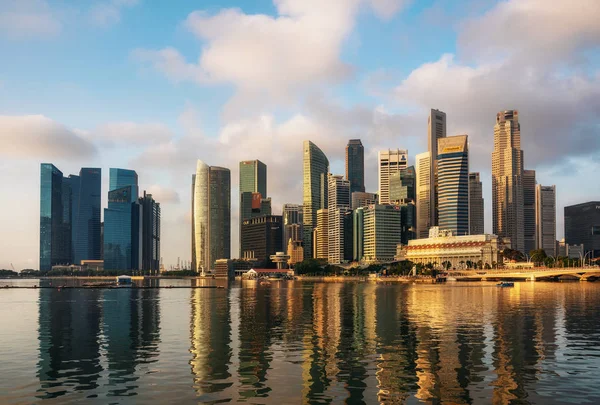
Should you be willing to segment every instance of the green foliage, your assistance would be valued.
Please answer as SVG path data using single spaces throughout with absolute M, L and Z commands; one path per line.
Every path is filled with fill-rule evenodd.
M 531 261 L 533 261 L 536 265 L 540 265 L 541 263 L 545 263 L 545 260 L 548 258 L 545 251 L 542 249 L 535 249 L 537 250 L 532 250 L 530 253 Z
M 11 277 L 17 277 L 20 275 L 16 272 L 11 270 L 4 269 L 0 269 L 0 277 L 6 278 Z
M 296 274 L 301 275 L 324 275 L 325 271 L 324 269 L 325 265 L 322 260 L 318 259 L 310 258 L 298 263 L 296 263 L 294 269 Z
M 525 255 L 521 252 L 517 250 L 509 249 L 511 248 L 507 248 L 502 252 L 504 259 L 517 262 L 522 262 L 526 261 Z

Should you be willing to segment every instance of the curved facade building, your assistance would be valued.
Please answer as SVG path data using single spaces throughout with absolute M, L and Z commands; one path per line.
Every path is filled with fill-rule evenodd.
M 203 273 L 213 269 L 216 260 L 230 258 L 231 226 L 231 203 L 230 199 L 231 189 L 229 169 L 209 166 L 198 159 L 196 173 L 193 177 L 192 212 L 192 268 L 197 271 Z
M 303 208 L 304 212 L 303 217 L 303 230 L 304 258 L 310 257 L 313 250 L 312 241 L 312 236 L 313 230 L 317 223 L 317 210 L 328 208 L 327 201 L 327 175 L 329 171 L 329 162 L 323 151 L 310 141 L 304 141 L 303 146 Z
M 438 154 L 437 158 L 438 172 L 438 191 L 439 227 L 443 230 L 449 231 L 458 236 L 469 235 L 469 173 L 468 150 L 468 135 L 462 135 L 438 139 Z

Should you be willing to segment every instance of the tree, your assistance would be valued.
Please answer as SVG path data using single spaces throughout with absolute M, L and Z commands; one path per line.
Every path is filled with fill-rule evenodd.
M 522 262 L 526 260 L 524 255 L 522 252 L 508 248 L 506 248 L 502 253 L 504 259 L 511 261 L 520 262 Z
M 537 265 L 541 265 L 539 264 L 544 263 L 547 258 L 546 252 L 542 249 L 535 249 L 537 250 L 532 250 L 530 253 L 531 257 L 531 261 L 532 261 Z
M 319 259 L 309 258 L 295 265 L 295 270 L 296 274 L 301 275 L 308 275 L 306 274 L 315 275 L 323 272 L 322 263 Z
M 446 261 L 442 262 L 442 267 L 446 270 L 448 270 L 451 266 L 451 262 L 449 261 Z

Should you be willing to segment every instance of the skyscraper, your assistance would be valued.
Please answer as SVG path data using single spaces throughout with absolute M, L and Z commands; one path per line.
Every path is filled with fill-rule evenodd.
M 193 183 L 192 240 L 192 268 L 203 274 L 214 268 L 215 260 L 230 258 L 231 226 L 231 194 L 230 173 L 229 169 L 207 165 L 198 159 L 195 177 L 193 176 Z
M 523 156 L 520 139 L 520 127 L 517 110 L 500 111 L 496 117 L 496 123 L 494 129 L 494 150 L 492 154 L 492 197 L 493 233 L 502 238 L 510 238 L 512 248 L 519 251 L 524 252 L 525 248 L 524 237 Z
M 140 238 L 142 231 L 141 207 L 138 200 L 138 177 L 135 171 L 126 169 L 110 168 L 108 203 L 108 208 L 104 209 L 104 269 L 109 270 L 136 271 L 142 266 L 142 250 Z
M 438 198 L 437 171 L 438 141 L 441 139 L 446 137 L 446 113 L 435 109 L 431 109 L 428 119 L 428 150 L 431 159 L 430 166 L 430 182 L 429 189 L 430 191 L 429 204 L 431 212 L 430 215 L 430 226 L 438 226 Z
M 242 237 L 241 244 L 242 258 L 253 259 L 260 261 L 262 266 L 266 265 L 271 255 L 275 255 L 279 251 L 283 251 L 282 228 L 282 216 L 272 215 L 265 215 L 263 216 L 247 219 L 242 222 Z
M 239 217 L 240 230 L 239 234 L 240 248 L 240 258 L 242 255 L 241 251 L 242 231 L 242 224 L 244 220 L 259 216 L 267 215 L 271 215 L 270 199 L 267 201 L 267 166 L 262 162 L 258 160 L 252 160 L 248 161 L 241 161 L 239 164 L 239 191 L 240 195 L 239 204 L 239 208 L 240 212 Z M 260 209 L 265 206 L 265 209 Z
M 39 270 L 43 272 L 50 271 L 54 265 L 71 263 L 71 219 L 70 188 L 66 183 L 65 188 L 68 190 L 63 190 L 63 173 L 52 164 L 44 163 L 41 165 L 40 186 L 40 259 Z
M 592 258 L 596 258 L 600 257 L 600 201 L 591 201 L 585 203 L 564 207 L 564 226 L 565 240 L 568 245 L 579 245 L 583 244 L 584 253 Z
M 327 174 L 329 171 L 329 161 L 325 155 L 315 144 L 310 141 L 304 141 L 303 146 L 303 213 L 304 252 L 305 258 L 310 257 L 313 251 L 312 235 L 314 227 L 317 225 L 317 210 L 327 208 Z
M 144 190 L 143 196 L 138 200 L 142 208 L 142 232 L 141 237 L 142 257 L 141 268 L 145 274 L 157 274 L 160 267 L 160 239 L 161 211 L 160 204 L 154 200 L 151 194 L 147 194 Z
M 377 193 L 361 192 L 351 192 L 351 207 L 353 210 L 364 206 L 373 204 L 377 204 L 378 200 L 378 197 Z
M 329 250 L 328 227 L 328 209 L 319 209 L 317 212 L 317 226 L 314 230 L 315 236 L 315 258 L 328 260 Z
M 346 178 L 350 183 L 350 192 L 365 192 L 364 177 L 364 148 L 360 139 L 350 139 L 346 147 Z
M 547 186 L 537 185 L 535 190 L 536 204 L 536 225 L 537 249 L 543 249 L 548 256 L 554 256 L 556 253 L 556 190 L 555 186 Z
M 396 150 L 384 150 L 379 152 L 378 159 L 379 162 L 378 167 L 379 191 L 379 204 L 390 204 L 390 184 L 389 186 L 390 175 L 406 168 L 408 164 L 408 151 L 406 150 L 394 149 Z
M 393 205 L 374 205 L 362 208 L 363 212 L 363 239 L 362 243 L 363 255 L 362 259 L 368 262 L 393 261 L 396 252 L 396 247 L 401 241 L 401 214 L 400 207 Z
M 484 234 L 484 201 L 482 191 L 482 185 L 479 172 L 469 173 L 469 219 L 470 235 L 477 235 Z
M 303 235 L 302 231 L 303 215 L 303 209 L 302 205 L 288 203 L 283 205 L 283 225 L 284 229 L 283 234 L 283 244 L 285 248 L 291 238 L 293 242 L 302 242 Z
M 72 192 L 73 226 L 73 247 L 74 264 L 80 264 L 81 260 L 101 260 L 101 237 L 100 233 L 101 205 L 101 168 L 82 168 L 79 173 L 79 176 L 70 176 Z
M 439 224 L 440 229 L 452 231 L 457 236 L 468 235 L 470 231 L 469 226 L 469 170 L 468 135 L 459 135 L 438 139 L 438 157 L 437 155 Z
M 328 262 L 332 264 L 340 264 L 344 259 L 344 248 L 345 244 L 344 221 L 347 212 L 351 210 L 350 205 L 350 190 L 351 186 L 350 181 L 345 179 L 340 175 L 336 175 L 328 174 Z
M 390 197 L 391 203 L 399 206 L 401 211 L 401 243 L 406 244 L 411 240 L 416 238 L 416 206 L 415 202 L 416 196 L 416 173 L 414 165 L 395 173 L 390 176 Z
M 417 238 L 429 238 L 429 229 L 432 225 L 431 211 L 431 202 L 433 201 L 431 197 L 431 175 L 432 177 L 431 166 L 432 162 L 430 152 L 426 152 L 416 155 L 415 160 L 416 188 L 416 207 L 417 223 L 416 227 L 417 231 Z
M 536 174 L 535 170 L 524 170 L 522 178 L 523 192 L 523 222 L 524 244 L 524 253 L 528 254 L 533 250 L 538 248 L 538 238 L 536 234 L 537 229 L 536 224 Z

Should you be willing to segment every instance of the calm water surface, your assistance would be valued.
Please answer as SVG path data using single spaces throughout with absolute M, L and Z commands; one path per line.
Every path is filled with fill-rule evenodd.
M 412 285 L 361 283 L 312 283 L 295 281 L 276 283 L 264 288 L 251 282 L 234 284 L 229 289 L 123 289 L 101 290 L 67 289 L 0 289 L 0 403 L 90 404 L 209 403 L 232 402 L 288 404 L 346 403 L 515 404 L 600 404 L 600 283 L 517 283 L 513 289 L 499 289 L 491 283 L 474 283 L 438 285 Z

